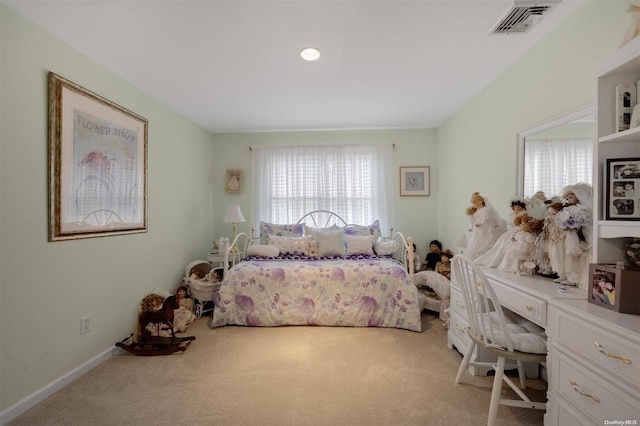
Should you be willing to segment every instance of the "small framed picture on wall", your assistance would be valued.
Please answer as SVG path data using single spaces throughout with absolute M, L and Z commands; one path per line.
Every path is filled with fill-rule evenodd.
M 227 169 L 226 172 L 225 184 L 225 188 L 226 192 L 231 193 L 237 193 L 241 192 L 242 188 L 242 171 L 235 169 Z
M 400 196 L 426 196 L 430 195 L 430 187 L 429 166 L 417 166 L 415 167 L 400 167 Z

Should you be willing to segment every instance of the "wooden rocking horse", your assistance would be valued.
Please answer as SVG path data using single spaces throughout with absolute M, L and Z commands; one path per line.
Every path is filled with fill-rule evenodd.
M 121 347 L 129 352 L 139 355 L 151 356 L 156 355 L 164 355 L 180 351 L 184 351 L 191 341 L 196 339 L 194 336 L 181 337 L 175 337 L 174 326 L 174 310 L 179 308 L 179 299 L 175 296 L 168 296 L 159 310 L 144 310 L 139 313 L 135 333 L 117 343 L 116 346 Z M 166 337 L 160 336 L 160 329 L 163 324 L 167 326 L 171 333 L 171 337 Z M 150 324 L 156 324 L 157 328 L 157 332 L 154 336 L 146 327 Z M 182 343 L 187 343 L 183 347 Z
M 151 310 L 141 311 L 138 316 L 137 333 L 136 341 L 143 339 L 148 335 L 152 335 L 150 331 L 146 327 L 151 323 L 156 324 L 157 328 L 156 337 L 159 337 L 160 333 L 161 325 L 164 324 L 168 326 L 172 337 L 175 337 L 174 327 L 173 323 L 174 319 L 174 309 L 179 309 L 179 302 L 176 296 L 169 296 L 164 301 L 160 309 L 156 311 Z

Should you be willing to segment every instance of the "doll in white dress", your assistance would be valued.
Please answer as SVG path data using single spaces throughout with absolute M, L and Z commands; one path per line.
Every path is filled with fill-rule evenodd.
M 502 261 L 505 252 L 505 248 L 510 242 L 517 231 L 517 225 L 521 216 L 527 214 L 527 204 L 524 199 L 516 198 L 511 201 L 511 224 L 510 228 L 497 239 L 493 247 L 475 259 L 476 263 L 480 265 L 496 268 Z
M 466 209 L 466 213 L 471 223 L 471 236 L 465 254 L 474 259 L 491 249 L 498 239 L 506 230 L 506 224 L 492 205 L 488 201 L 488 200 L 477 192 L 473 192 L 471 199 L 471 206 Z
M 536 250 L 535 241 L 543 226 L 543 220 L 534 218 L 526 214 L 517 217 L 515 231 L 504 249 L 504 256 L 497 268 L 512 273 L 517 273 L 523 275 L 532 273 L 534 271 L 525 267 L 525 262 L 533 260 Z
M 544 219 L 546 215 L 547 205 L 547 199 L 545 193 L 542 191 L 537 191 L 532 197 L 525 199 L 527 206 L 527 214 L 534 218 L 539 219 Z
M 565 231 L 558 228 L 555 222 L 556 215 L 562 208 L 562 202 L 558 201 L 550 204 L 547 208 L 547 213 L 544 222 L 542 231 L 539 235 L 536 243 L 538 250 L 538 258 L 537 262 L 540 268 L 540 272 L 546 276 L 556 276 L 555 282 L 560 282 L 566 279 L 564 267 L 564 245 Z
M 590 184 L 579 183 L 563 188 L 563 195 L 564 201 L 563 208 L 556 214 L 555 221 L 557 227 L 564 231 L 564 265 L 565 279 L 560 282 L 567 285 L 586 287 L 588 280 L 588 272 L 591 253 L 592 209 L 592 188 Z

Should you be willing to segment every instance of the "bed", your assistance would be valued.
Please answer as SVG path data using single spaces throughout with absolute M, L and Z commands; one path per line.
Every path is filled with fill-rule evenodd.
M 244 259 L 225 272 L 223 282 L 215 298 L 212 327 L 231 325 L 256 326 L 310 325 L 323 326 L 384 327 L 421 331 L 421 309 L 417 289 L 412 280 L 413 246 L 412 239 L 391 231 L 391 236 L 383 238 L 376 222 L 366 226 L 346 224 L 337 214 L 321 210 L 306 214 L 294 225 L 261 224 L 259 241 L 245 234 L 239 234 L 225 250 L 225 258 L 233 249 L 245 254 Z

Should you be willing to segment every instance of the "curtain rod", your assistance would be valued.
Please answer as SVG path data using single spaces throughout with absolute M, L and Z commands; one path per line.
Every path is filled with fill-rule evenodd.
M 351 146 L 362 146 L 360 145 L 305 145 L 305 147 L 325 147 L 332 146 L 336 147 Z M 275 146 L 276 149 L 277 148 L 285 148 L 289 146 Z M 249 146 L 249 151 L 251 152 L 253 151 L 253 147 L 251 146 Z M 392 149 L 395 149 L 396 145 L 394 142 L 392 145 Z M 270 148 L 274 148 L 274 147 L 272 147 Z

